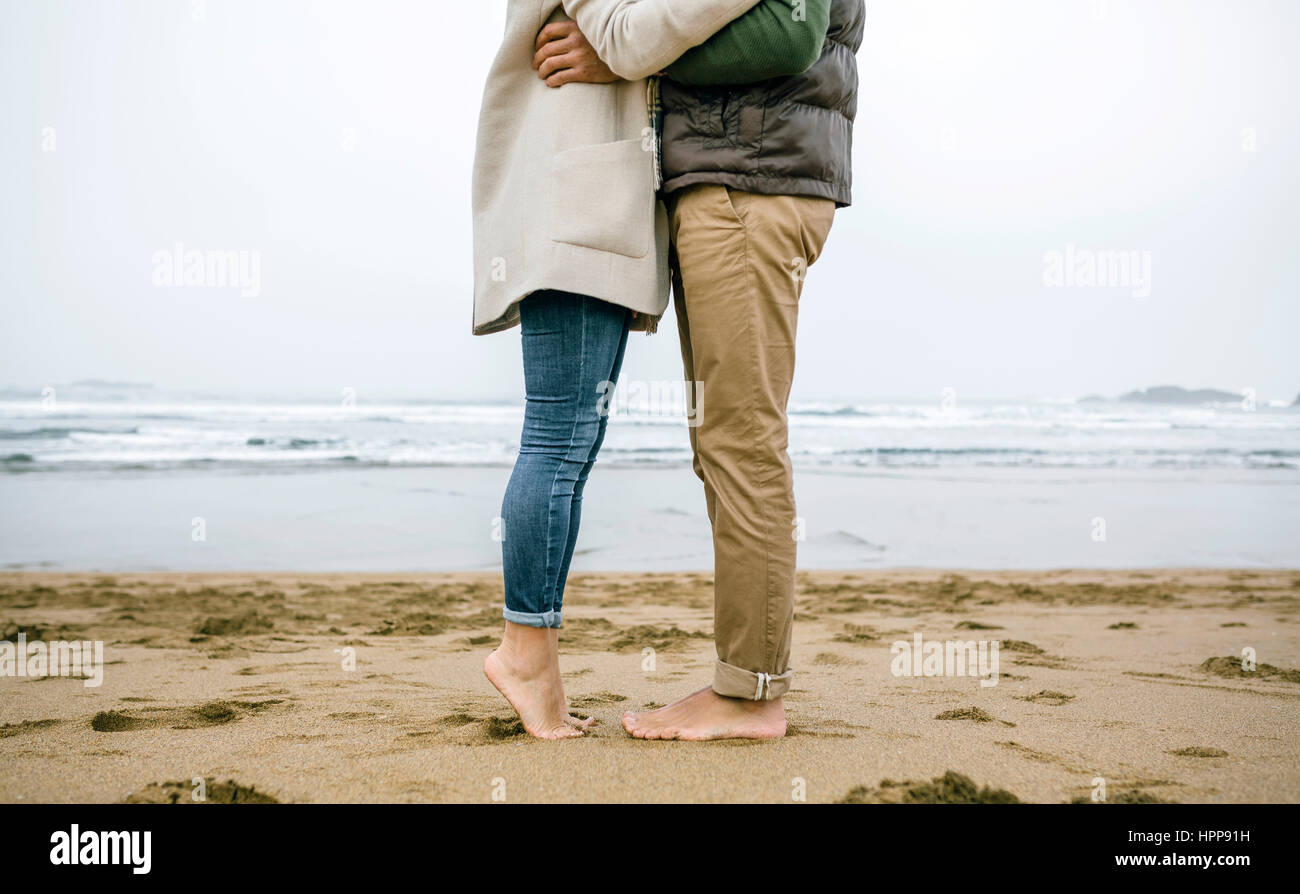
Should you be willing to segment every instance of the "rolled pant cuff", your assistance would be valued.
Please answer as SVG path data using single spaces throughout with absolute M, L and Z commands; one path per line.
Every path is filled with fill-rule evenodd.
M 718 695 L 749 700 L 771 700 L 783 696 L 789 689 L 793 675 L 793 669 L 789 669 L 780 674 L 757 673 L 740 668 L 718 659 L 715 665 L 715 680 L 712 688 Z
M 514 611 L 508 608 L 503 608 L 503 615 L 504 619 L 513 623 L 538 628 L 558 628 L 562 626 L 561 612 L 527 613 Z

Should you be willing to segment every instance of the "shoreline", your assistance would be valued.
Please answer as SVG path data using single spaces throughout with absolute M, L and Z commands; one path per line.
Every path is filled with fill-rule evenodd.
M 213 571 L 305 569 L 333 572 L 411 570 L 447 572 L 500 569 L 500 544 L 492 537 L 509 471 L 505 468 L 444 468 L 259 474 L 195 473 L 33 473 L 0 478 L 0 569 L 133 571 Z M 799 545 L 799 567 L 812 570 L 931 567 L 1041 570 L 1055 568 L 1300 567 L 1300 475 L 1287 471 L 1217 472 L 966 469 L 844 474 L 795 467 L 795 491 L 806 537 Z M 598 464 L 585 493 L 582 536 L 573 563 L 574 572 L 671 572 L 712 567 L 712 545 L 700 483 L 688 469 L 625 469 Z M 196 540 L 195 518 L 203 520 L 203 540 Z M 1096 540 L 1098 518 L 1104 523 L 1104 540 Z

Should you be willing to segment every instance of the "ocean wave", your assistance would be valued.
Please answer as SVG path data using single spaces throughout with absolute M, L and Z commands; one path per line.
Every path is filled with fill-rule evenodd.
M 217 469 L 398 468 L 508 465 L 514 461 L 523 413 L 521 404 L 393 403 L 358 408 L 323 404 L 264 404 L 156 402 L 75 404 L 60 401 L 57 413 L 44 413 L 32 403 L 0 405 L 0 440 L 6 444 L 4 471 Z M 790 456 L 797 465 L 821 469 L 838 466 L 853 470 L 916 468 L 1289 469 L 1300 467 L 1300 413 L 1264 411 L 1249 413 L 1200 408 L 1086 407 L 1060 403 L 988 404 L 943 408 L 935 404 L 799 403 L 790 410 Z M 636 466 L 688 464 L 690 451 L 684 418 L 665 414 L 619 412 L 611 420 L 600 462 Z
M 99 429 L 80 427 L 43 427 L 38 429 L 24 430 L 8 430 L 0 429 L 0 441 L 11 440 L 54 440 L 67 438 L 80 434 L 105 434 L 109 435 L 138 433 L 138 427 L 119 429 Z
M 1040 451 L 998 450 L 994 451 L 884 450 L 839 454 L 791 453 L 794 467 L 862 469 L 957 469 L 962 468 L 1120 470 L 1300 470 L 1300 458 L 1288 453 L 1266 452 L 1255 454 L 1053 454 Z M 281 471 L 341 468 L 365 468 L 508 467 L 514 463 L 514 451 L 468 455 L 464 453 L 405 455 L 386 455 L 349 451 L 307 453 L 288 450 L 242 455 L 126 455 L 93 457 L 84 454 L 53 457 L 19 452 L 0 459 L 5 471 L 106 471 L 214 469 Z M 599 461 L 606 466 L 675 467 L 689 465 L 691 458 L 689 448 L 648 450 L 603 450 Z

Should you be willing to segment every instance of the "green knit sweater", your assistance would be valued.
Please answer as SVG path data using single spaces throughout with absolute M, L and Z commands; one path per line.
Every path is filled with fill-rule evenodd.
M 819 57 L 828 31 L 831 0 L 761 0 L 758 4 L 726 26 L 703 44 L 688 51 L 667 69 L 667 76 L 677 82 L 688 85 L 734 85 L 799 74 L 811 67 Z

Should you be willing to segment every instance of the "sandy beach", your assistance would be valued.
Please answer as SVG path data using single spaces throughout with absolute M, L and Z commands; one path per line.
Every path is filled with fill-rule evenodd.
M 209 800 L 304 802 L 783 802 L 950 800 L 1089 801 L 1103 779 L 1107 802 L 1300 802 L 1300 572 L 1208 570 L 1013 572 L 805 572 L 800 574 L 788 737 L 775 743 L 664 743 L 630 740 L 618 725 L 622 711 L 666 703 L 708 682 L 712 661 L 710 576 L 704 573 L 586 574 L 573 578 L 566 597 L 562 668 L 571 706 L 600 721 L 585 739 L 550 744 L 531 740 L 480 671 L 499 634 L 500 578 L 493 574 L 67 574 L 19 572 L 0 575 L 0 639 L 103 640 L 103 685 L 70 678 L 0 676 L 0 802 L 190 801 L 196 777 L 205 780 Z M 929 640 L 999 640 L 1000 674 L 992 687 L 971 676 L 896 676 L 890 644 L 918 634 Z M 1242 649 L 1255 649 L 1255 670 L 1242 671 Z

